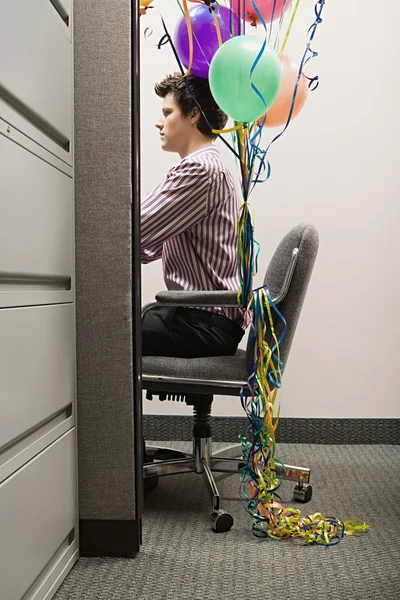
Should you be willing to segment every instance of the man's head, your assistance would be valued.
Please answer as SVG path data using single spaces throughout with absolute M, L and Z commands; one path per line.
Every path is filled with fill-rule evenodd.
M 167 77 L 155 86 L 156 94 L 164 100 L 161 120 L 155 125 L 160 131 L 162 143 L 162 148 L 167 151 L 178 152 L 182 157 L 202 146 L 212 142 L 217 136 L 212 133 L 212 129 L 220 130 L 224 128 L 227 121 L 227 116 L 217 105 L 212 96 L 207 80 L 190 74 L 186 77 L 176 73 Z

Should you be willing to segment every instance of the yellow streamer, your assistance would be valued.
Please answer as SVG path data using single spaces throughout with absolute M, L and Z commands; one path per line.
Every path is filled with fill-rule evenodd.
M 217 134 L 221 134 L 230 133 L 236 131 L 240 128 L 240 125 L 238 125 L 231 128 L 220 130 L 212 129 L 212 133 Z
M 300 0 L 297 0 L 295 7 L 291 16 L 291 18 L 289 24 L 282 46 L 280 50 L 279 55 L 280 57 L 283 53 L 289 36 L 297 11 L 298 7 L 300 3 Z

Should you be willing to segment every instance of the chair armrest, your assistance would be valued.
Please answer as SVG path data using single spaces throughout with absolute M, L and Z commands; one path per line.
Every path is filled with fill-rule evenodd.
M 232 307 L 238 307 L 238 295 L 239 291 L 222 291 L 161 291 L 156 296 L 157 303 L 173 306 Z M 286 271 L 282 287 L 278 294 L 272 298 L 272 302 L 276 305 L 282 302 L 287 295 L 293 276 L 297 262 L 299 253 L 299 248 L 293 248 L 292 253 L 291 260 Z M 142 313 L 143 315 L 154 304 L 148 304 Z
M 155 296 L 158 303 L 166 305 L 182 306 L 221 307 L 238 307 L 238 291 L 227 291 L 161 291 Z

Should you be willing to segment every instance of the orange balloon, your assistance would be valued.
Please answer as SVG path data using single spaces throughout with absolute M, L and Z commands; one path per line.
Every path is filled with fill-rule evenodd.
M 298 75 L 299 67 L 290 57 L 283 55 L 280 58 L 282 69 L 282 80 L 280 89 L 277 98 L 266 114 L 266 118 L 265 127 L 275 127 L 285 125 L 288 118 L 293 97 L 294 90 Z M 302 109 L 306 101 L 308 93 L 308 87 L 307 80 L 302 73 L 297 89 L 296 97 L 291 117 L 292 120 Z M 256 122 L 261 125 L 263 117 Z
M 140 13 L 141 15 L 145 14 L 147 10 L 150 6 L 151 9 L 150 4 L 154 1 L 152 0 L 140 0 Z

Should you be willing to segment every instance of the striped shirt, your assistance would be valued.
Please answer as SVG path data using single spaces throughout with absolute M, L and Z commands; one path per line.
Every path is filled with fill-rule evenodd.
M 185 157 L 174 167 L 170 170 L 164 182 L 159 185 L 142 198 L 141 209 L 141 230 L 142 242 L 141 263 L 147 263 L 162 258 L 165 284 L 168 290 L 239 290 L 239 282 L 237 264 L 237 221 L 239 208 L 237 192 L 232 175 L 221 161 L 218 149 L 212 144 Z M 239 310 L 228 308 L 212 309 L 242 324 L 242 320 Z

